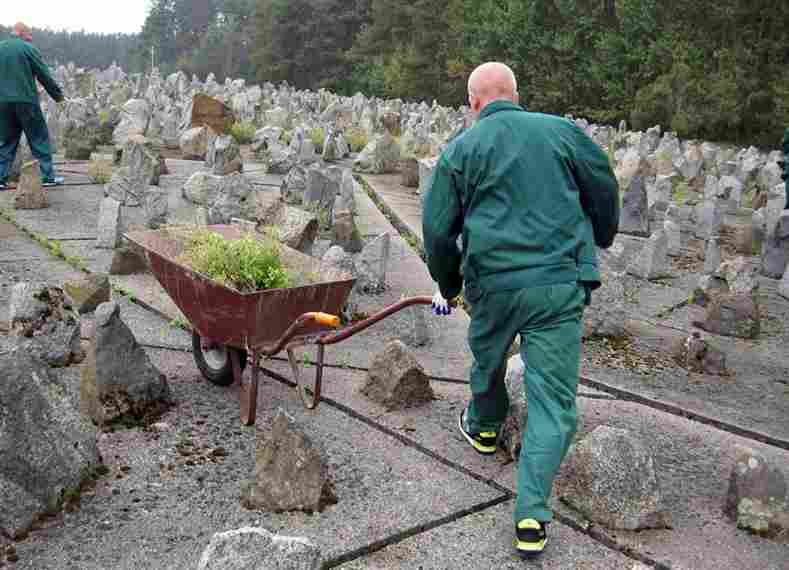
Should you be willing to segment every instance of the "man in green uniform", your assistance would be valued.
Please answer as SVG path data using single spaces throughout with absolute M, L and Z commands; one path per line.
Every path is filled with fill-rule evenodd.
M 471 371 L 471 402 L 460 415 L 458 429 L 473 448 L 482 454 L 495 454 L 497 437 L 508 412 L 509 400 L 505 383 L 506 355 L 516 335 L 520 335 L 529 413 L 521 451 L 515 521 L 518 552 L 525 556 L 541 553 L 546 544 L 546 524 L 553 519 L 548 501 L 553 481 L 576 431 L 576 393 L 580 363 L 583 309 L 590 301 L 590 294 L 600 283 L 594 244 L 607 249 L 612 243 L 618 227 L 619 209 L 618 185 L 606 154 L 571 121 L 555 116 L 527 112 L 518 105 L 517 83 L 510 68 L 492 61 L 477 68 L 468 79 L 469 102 L 477 123 L 448 145 L 439 160 L 424 201 L 423 230 L 428 267 L 439 288 L 433 303 L 436 314 L 448 314 L 451 300 L 459 295 L 465 281 L 465 297 L 472 307 L 468 340 L 475 361 Z M 462 251 L 455 245 L 462 234 Z
M 32 44 L 32 32 L 25 24 L 17 23 L 15 27 L 16 37 L 0 43 L 0 190 L 6 189 L 8 175 L 15 158 L 22 132 L 24 132 L 34 157 L 38 160 L 44 186 L 51 186 L 63 183 L 63 179 L 54 175 L 47 124 L 40 107 L 36 82 L 36 78 L 56 102 L 62 102 L 64 98 L 62 91 L 53 78 L 39 51 Z

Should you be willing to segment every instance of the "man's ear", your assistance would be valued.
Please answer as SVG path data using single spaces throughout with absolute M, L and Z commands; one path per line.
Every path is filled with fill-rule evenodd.
M 515 91 L 513 99 L 513 103 L 517 105 L 519 105 L 519 92 Z

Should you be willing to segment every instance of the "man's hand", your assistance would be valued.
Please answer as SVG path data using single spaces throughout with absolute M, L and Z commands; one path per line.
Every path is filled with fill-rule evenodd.
M 432 309 L 435 314 L 439 316 L 443 316 L 451 314 L 451 309 L 452 303 L 443 297 L 440 291 L 436 291 L 433 297 L 432 302 Z

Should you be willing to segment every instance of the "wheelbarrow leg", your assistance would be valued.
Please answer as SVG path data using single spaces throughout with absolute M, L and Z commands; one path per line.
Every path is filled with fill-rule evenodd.
M 312 409 L 316 408 L 320 400 L 324 360 L 324 353 L 325 347 L 322 345 L 317 345 L 317 358 L 314 387 L 310 388 L 306 385 L 306 381 L 304 377 L 305 370 L 302 369 L 293 351 L 293 347 L 287 347 L 288 358 L 293 374 L 294 378 L 298 386 L 298 391 L 303 403 L 307 409 Z
M 252 352 L 252 366 L 250 382 L 246 385 L 244 382 L 237 355 L 234 350 L 231 354 L 235 379 L 239 384 L 240 415 L 242 424 L 246 426 L 251 426 L 255 424 L 259 373 L 259 354 L 256 350 Z

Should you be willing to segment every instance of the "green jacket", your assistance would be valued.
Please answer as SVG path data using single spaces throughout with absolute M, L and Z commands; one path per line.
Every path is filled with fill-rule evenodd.
M 618 226 L 619 212 L 618 185 L 606 154 L 572 122 L 556 116 L 527 112 L 515 104 L 498 100 L 484 108 L 477 124 L 450 143 L 439 159 L 424 201 L 423 232 L 429 270 L 445 298 L 450 299 L 460 294 L 464 278 L 469 301 L 482 292 L 582 281 L 594 289 L 600 284 L 595 245 L 606 248 L 612 244 Z M 456 241 L 462 231 L 463 252 L 458 251 Z
M 38 49 L 29 43 L 17 38 L 14 38 L 0 42 L 0 103 L 37 103 L 39 99 L 35 81 L 37 79 L 53 99 L 59 102 L 63 99 L 63 94 L 61 89 L 53 78 Z

